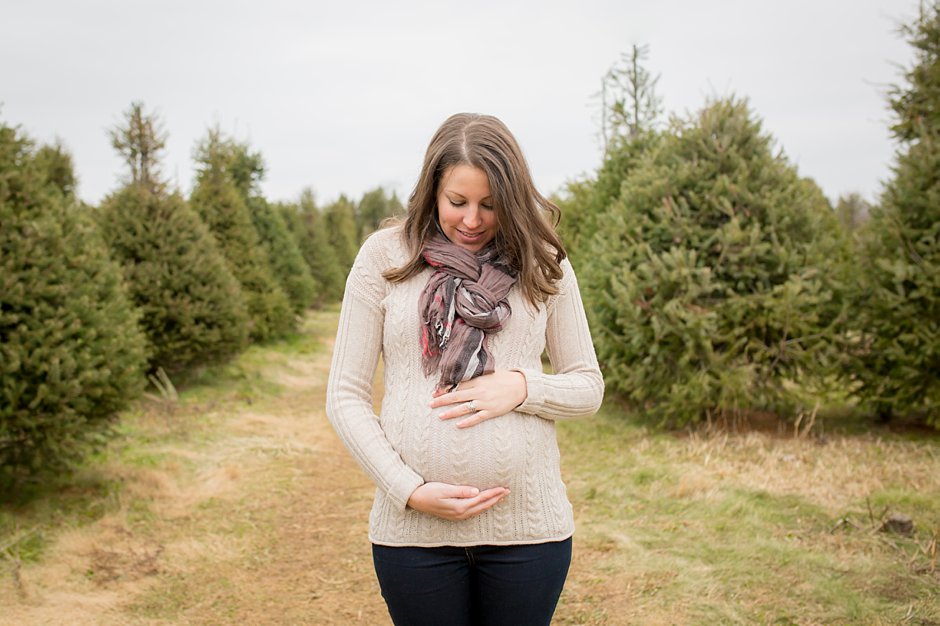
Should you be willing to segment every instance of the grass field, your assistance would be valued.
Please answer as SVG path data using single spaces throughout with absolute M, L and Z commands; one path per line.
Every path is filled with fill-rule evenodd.
M 373 488 L 333 435 L 322 409 L 336 310 L 310 314 L 301 334 L 288 341 L 249 350 L 233 364 L 204 372 L 176 401 L 149 399 L 124 415 L 117 439 L 65 484 L 48 484 L 26 503 L 0 505 L 0 624 L 389 624 L 372 572 L 366 527 Z M 824 417 L 800 437 L 776 424 L 671 434 L 630 419 L 610 400 L 597 417 L 558 424 L 563 467 L 578 526 L 572 570 L 555 618 L 558 624 L 940 624 L 940 572 L 936 545 L 940 528 L 940 438 L 934 433 L 840 432 L 839 424 Z M 893 512 L 913 519 L 913 534 L 880 530 Z
M 582 592 L 567 597 L 572 623 L 782 624 L 940 624 L 940 572 L 937 568 L 937 535 L 940 528 L 940 454 L 936 439 L 922 442 L 866 435 L 799 438 L 775 433 L 657 434 L 623 420 L 615 407 L 607 406 L 600 417 L 583 424 L 563 424 L 561 439 L 568 462 L 569 490 L 577 511 L 583 557 L 570 586 Z M 912 537 L 878 531 L 890 512 L 900 512 L 914 518 L 916 530 Z

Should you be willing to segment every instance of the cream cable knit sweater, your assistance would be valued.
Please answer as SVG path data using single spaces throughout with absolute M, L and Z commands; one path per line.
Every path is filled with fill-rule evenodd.
M 457 420 L 442 421 L 436 416 L 446 408 L 429 409 L 436 378 L 423 375 L 419 339 L 418 299 L 432 269 L 399 283 L 389 283 L 381 275 L 384 270 L 405 264 L 408 252 L 397 227 L 376 232 L 363 244 L 347 280 L 327 391 L 327 413 L 339 437 L 378 487 L 371 513 L 369 538 L 374 543 L 395 546 L 424 546 L 535 543 L 565 539 L 574 532 L 573 515 L 560 474 L 554 420 L 594 414 L 603 398 L 603 386 L 575 276 L 566 259 L 559 293 L 537 308 L 527 302 L 516 285 L 508 296 L 513 315 L 502 330 L 488 339 L 498 369 L 517 369 L 527 378 L 528 399 L 514 411 L 463 430 L 456 427 Z M 507 486 L 511 493 L 491 509 L 464 521 L 448 521 L 405 506 L 412 492 L 427 480 L 485 488 Z M 379 416 L 372 409 L 372 383 L 380 354 L 384 359 L 384 395 Z M 543 374 L 540 358 L 546 347 L 556 374 Z

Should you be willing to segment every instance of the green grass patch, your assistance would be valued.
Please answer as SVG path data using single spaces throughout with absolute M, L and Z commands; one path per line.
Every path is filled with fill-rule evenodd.
M 0 505 L 0 562 L 10 560 L 24 563 L 37 561 L 42 557 L 50 539 L 55 537 L 63 528 L 80 526 L 94 522 L 118 507 L 121 485 L 119 480 L 84 467 L 68 475 L 33 486 L 27 491 L 19 493 L 20 499 Z

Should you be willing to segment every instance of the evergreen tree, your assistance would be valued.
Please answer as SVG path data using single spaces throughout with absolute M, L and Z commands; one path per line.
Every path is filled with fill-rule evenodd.
M 377 230 L 386 219 L 403 213 L 404 209 L 400 201 L 394 193 L 389 197 L 381 186 L 365 193 L 359 202 L 356 213 L 356 218 L 358 225 L 358 238 L 361 243 L 368 235 Z
M 134 301 L 144 314 L 141 324 L 151 342 L 150 369 L 162 368 L 171 375 L 180 374 L 196 366 L 225 360 L 241 351 L 247 343 L 249 320 L 242 291 L 229 269 L 211 233 L 179 193 L 156 192 L 132 183 L 106 197 L 99 210 L 99 224 L 115 258 L 120 261 Z
M 617 139 L 627 138 L 634 139 L 654 129 L 663 111 L 662 103 L 655 90 L 659 77 L 654 77 L 643 64 L 649 53 L 649 47 L 634 44 L 629 53 L 623 54 L 620 62 L 612 66 L 603 79 L 601 96 L 602 104 L 602 125 L 601 132 L 605 154 Z
M 870 205 L 864 200 L 860 194 L 854 192 L 849 194 L 841 196 L 837 201 L 835 210 L 837 218 L 844 228 L 849 232 L 855 232 L 867 219 L 871 211 Z
M 303 221 L 298 203 L 292 202 L 287 202 L 279 201 L 271 204 L 272 208 L 281 216 L 282 220 L 295 243 L 303 256 L 303 251 L 304 247 L 303 240 L 305 235 Z M 314 279 L 319 291 L 320 286 L 315 276 Z
M 553 193 L 550 199 L 560 208 L 560 220 L 556 226 L 556 230 L 566 249 L 569 259 L 579 276 L 584 268 L 582 262 L 585 243 L 593 233 L 593 227 L 587 225 L 587 220 L 598 212 L 595 208 L 595 187 L 596 179 L 584 178 L 580 180 L 569 181 L 560 192 Z
M 783 156 L 773 154 L 771 142 L 741 101 L 715 101 L 689 122 L 676 121 L 654 151 L 647 152 L 625 179 L 618 199 L 602 216 L 584 283 L 599 356 L 609 387 L 625 395 L 638 409 L 675 424 L 760 408 L 786 411 L 798 402 L 787 381 L 809 389 L 827 379 L 839 353 L 840 335 L 836 329 L 843 306 L 841 282 L 848 248 L 825 197 L 813 182 L 800 178 Z
M 113 128 L 109 132 L 113 147 L 124 159 L 130 171 L 130 176 L 127 182 L 152 190 L 162 190 L 165 186 L 160 176 L 159 165 L 159 155 L 165 148 L 167 134 L 160 119 L 156 114 L 148 115 L 143 112 L 143 102 L 133 102 L 125 115 L 124 123 Z
M 586 263 L 590 263 L 592 240 L 598 230 L 604 229 L 603 214 L 619 199 L 623 182 L 637 165 L 642 157 L 655 148 L 659 139 L 659 133 L 648 130 L 634 137 L 618 137 L 608 148 L 605 159 L 594 178 L 571 183 L 567 186 L 566 193 L 558 202 L 562 215 L 558 231 L 569 253 L 575 270 L 580 273 Z
M 274 276 L 287 296 L 295 313 L 301 313 L 314 302 L 317 287 L 294 239 L 289 232 L 281 216 L 273 210 L 261 193 L 260 184 L 265 174 L 264 162 L 260 152 L 252 151 L 246 143 L 229 138 L 221 140 L 216 149 L 216 158 L 224 163 L 224 170 L 244 200 Z
M 919 18 L 905 30 L 916 53 L 915 65 L 905 74 L 906 83 L 892 90 L 891 105 L 898 119 L 892 130 L 901 145 L 894 174 L 863 232 L 862 270 L 856 330 L 861 336 L 854 368 L 860 384 L 859 395 L 885 419 L 895 414 L 913 414 L 940 429 L 940 2 L 923 5 Z
M 619 63 L 612 66 L 602 81 L 601 137 L 603 142 L 604 160 L 595 177 L 570 183 L 558 203 L 562 213 L 559 233 L 565 244 L 576 271 L 582 270 L 582 262 L 589 262 L 591 241 L 594 235 L 603 225 L 598 223 L 598 219 L 619 197 L 622 183 L 644 154 L 655 148 L 658 138 L 657 126 L 662 112 L 661 100 L 655 91 L 658 77 L 653 77 L 643 64 L 648 52 L 648 47 L 633 45 L 630 54 L 624 54 Z
M 44 145 L 36 150 L 34 157 L 39 170 L 45 173 L 47 184 L 57 189 L 63 196 L 71 201 L 75 201 L 75 193 L 78 182 L 74 172 L 74 165 L 71 155 L 58 140 L 54 146 Z
M 248 200 L 253 224 L 259 234 L 261 242 L 267 252 L 274 274 L 285 291 L 295 313 L 300 314 L 316 302 L 318 286 L 295 240 L 284 221 L 283 217 L 262 196 L 254 196 Z
M 170 374 L 177 374 L 195 366 L 228 358 L 243 349 L 247 342 L 248 317 L 241 291 L 205 224 L 177 192 L 169 193 L 159 175 L 159 155 L 166 137 L 149 133 L 159 133 L 160 123 L 153 115 L 146 115 L 141 104 L 134 104 L 125 115 L 125 125 L 111 130 L 113 145 L 127 160 L 131 175 L 123 187 L 106 198 L 98 211 L 99 225 L 115 259 L 120 263 L 133 300 L 143 313 L 140 323 L 151 343 L 150 368 L 161 367 Z
M 318 305 L 330 301 L 336 301 L 342 298 L 346 271 L 341 264 L 331 241 L 325 220 L 316 204 L 313 192 L 306 188 L 301 194 L 295 220 L 299 220 L 299 246 L 306 262 L 311 269 L 311 273 L 320 286 Z
M 72 191 L 75 179 L 69 155 L 59 146 L 35 150 L 31 142 L 15 129 L 0 123 L 0 308 L 0 489 L 18 486 L 41 470 L 56 471 L 81 457 L 87 448 L 84 444 L 98 440 L 114 414 L 142 390 L 146 342 L 137 325 L 138 314 L 129 301 L 117 266 L 108 257 L 107 250 L 86 214 L 78 210 Z
M 911 24 L 904 26 L 902 31 L 915 51 L 915 63 L 905 74 L 906 83 L 894 86 L 890 93 L 890 106 L 896 116 L 896 122 L 891 128 L 895 138 L 905 145 L 919 142 L 925 135 L 936 136 L 940 131 L 940 62 L 938 58 L 940 51 L 940 4 L 936 0 L 921 3 L 919 17 Z
M 337 200 L 326 207 L 323 213 L 323 220 L 330 244 L 336 254 L 344 279 L 352 265 L 359 248 L 358 232 L 355 219 L 356 207 L 346 196 L 341 194 Z
M 389 217 L 403 216 L 406 214 L 407 210 L 405 206 L 397 195 L 397 193 L 393 191 L 391 196 L 388 201 L 388 209 L 387 213 Z
M 251 321 L 250 335 L 255 340 L 261 341 L 280 336 L 291 330 L 295 322 L 288 297 L 275 278 L 268 257 L 260 242 L 244 198 L 244 172 L 239 161 L 232 158 L 232 142 L 225 140 L 218 129 L 211 129 L 196 149 L 197 167 L 197 181 L 191 196 L 191 203 L 212 231 L 233 273 L 238 280 L 245 296 Z
M 313 269 L 307 258 L 308 238 L 303 218 L 298 204 L 294 202 L 278 202 L 271 205 L 278 214 L 285 225 L 292 240 L 298 250 L 314 285 L 314 298 L 311 302 L 311 306 L 318 308 L 322 305 L 324 298 L 324 285 L 314 274 Z

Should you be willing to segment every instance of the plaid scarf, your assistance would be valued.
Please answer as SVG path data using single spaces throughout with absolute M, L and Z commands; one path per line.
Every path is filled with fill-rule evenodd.
M 425 245 L 423 253 L 425 260 L 435 269 L 419 299 L 422 357 L 425 375 L 440 371 L 439 388 L 453 389 L 460 382 L 494 371 L 494 358 L 487 348 L 487 335 L 500 331 L 512 313 L 506 298 L 516 279 L 516 271 L 502 263 L 493 241 L 475 254 L 451 242 L 438 232 Z

